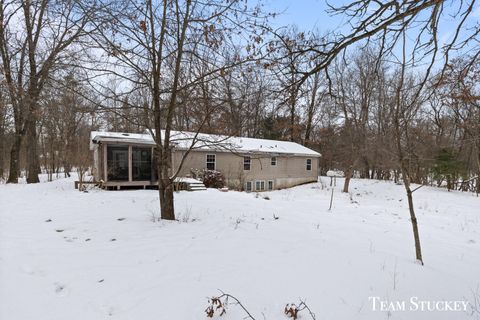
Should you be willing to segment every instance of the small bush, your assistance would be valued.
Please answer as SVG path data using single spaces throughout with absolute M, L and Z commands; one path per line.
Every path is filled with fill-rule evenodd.
M 201 180 L 207 188 L 223 188 L 225 185 L 225 180 L 224 176 L 221 172 L 214 170 L 209 170 L 205 169 L 201 170 L 195 169 L 191 169 L 191 172 L 194 178 Z

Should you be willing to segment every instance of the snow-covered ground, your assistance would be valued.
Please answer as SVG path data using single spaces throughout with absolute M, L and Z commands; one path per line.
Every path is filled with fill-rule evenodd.
M 219 289 L 236 296 L 257 319 L 285 319 L 283 312 L 286 303 L 304 300 L 315 313 L 317 320 L 384 319 L 480 319 L 480 280 L 480 199 L 471 194 L 424 187 L 414 193 L 425 263 L 423 267 L 414 262 L 413 238 L 403 187 L 389 182 L 354 180 L 351 184 L 351 195 L 340 193 L 341 180 L 336 184 L 333 211 L 328 211 L 330 191 L 319 184 L 310 184 L 290 189 L 260 194 L 216 191 L 175 193 L 178 222 L 157 221 L 159 213 L 158 194 L 155 190 L 115 191 L 90 190 L 87 194 L 73 190 L 73 178 L 34 185 L 0 185 L 0 319 L 10 320 L 101 319 L 205 319 L 207 297 L 219 294 Z M 470 301 L 467 311 L 446 312 L 408 311 L 373 311 L 371 296 L 391 301 L 417 299 L 432 301 Z M 231 305 L 222 319 L 243 319 L 244 315 L 237 306 Z M 310 319 L 304 312 L 302 319 Z

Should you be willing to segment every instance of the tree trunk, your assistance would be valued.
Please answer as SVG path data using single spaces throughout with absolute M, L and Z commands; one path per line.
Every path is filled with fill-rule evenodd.
M 0 167 L 0 180 L 2 180 L 4 176 L 4 165 L 5 163 L 4 158 L 5 140 L 3 129 L 4 128 L 0 127 Z
M 346 170 L 345 174 L 345 178 L 344 185 L 342 192 L 347 193 L 349 192 L 349 184 L 353 174 L 353 167 L 351 166 Z
M 290 141 L 294 142 L 295 140 L 295 120 L 297 97 L 298 93 L 298 89 L 296 85 L 292 85 L 290 91 L 289 101 L 290 115 Z M 292 79 L 292 83 L 294 83 L 294 79 Z M 294 74 L 293 72 L 292 75 Z
M 169 179 L 167 182 L 160 183 L 159 187 L 160 201 L 161 215 L 161 219 L 166 220 L 175 220 L 174 205 L 173 185 Z
M 64 174 L 65 178 L 70 177 L 71 177 L 71 173 L 70 175 L 71 170 L 71 166 L 67 160 L 65 160 L 63 166 L 64 170 Z
M 480 192 L 480 148 L 478 145 L 477 148 L 477 173 L 476 186 L 475 190 L 476 188 L 477 197 Z
M 73 140 L 69 134 L 69 137 L 64 145 L 63 152 L 62 162 L 63 166 L 64 174 L 65 178 L 69 177 L 72 175 L 70 173 L 72 169 L 70 151 L 71 150 L 69 141 L 72 140 Z
M 414 237 L 415 246 L 416 258 L 423 266 L 423 260 L 421 250 L 421 248 L 419 232 L 416 215 L 414 209 L 413 199 L 413 195 L 411 190 L 410 188 L 410 184 L 408 179 L 404 171 L 403 175 L 405 176 L 404 179 L 404 184 L 407 194 L 409 209 L 412 226 Z
M 446 176 L 447 184 L 447 191 L 453 190 L 452 189 L 452 181 L 450 176 L 448 175 Z
M 479 193 L 480 195 L 480 176 L 478 176 L 476 180 L 476 191 L 477 197 Z
M 293 103 L 290 108 L 291 108 L 290 113 L 290 141 L 294 142 L 295 140 L 295 107 L 294 103 Z
M 19 161 L 20 151 L 22 140 L 22 135 L 18 133 L 16 133 L 14 137 L 14 141 L 11 148 L 10 155 L 9 177 L 7 181 L 7 183 L 18 183 L 18 179 L 20 171 L 19 165 Z
M 305 144 L 309 143 L 311 137 L 311 133 L 313 125 L 313 119 L 315 112 L 316 99 L 319 83 L 319 81 L 320 73 L 318 73 L 314 75 L 313 84 L 311 91 L 310 104 L 309 102 L 307 117 L 307 124 L 305 134 Z
M 170 174 L 171 162 L 172 155 L 169 147 L 162 146 L 163 151 L 159 156 L 160 160 L 158 161 L 158 165 L 157 169 L 159 176 L 158 180 L 159 184 L 160 211 L 161 219 L 168 220 L 175 220 L 174 203 L 173 182 L 170 178 Z M 161 147 L 157 145 L 157 148 Z
M 28 124 L 27 129 L 27 171 L 28 169 L 27 182 L 28 184 L 33 183 L 38 183 L 39 181 L 38 172 L 39 174 L 39 164 L 37 150 L 37 140 L 36 125 L 36 121 L 31 120 Z

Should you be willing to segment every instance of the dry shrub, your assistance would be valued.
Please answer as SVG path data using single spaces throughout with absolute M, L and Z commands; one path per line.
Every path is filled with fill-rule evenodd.
M 299 310 L 297 306 L 294 304 L 287 304 L 285 307 L 284 312 L 286 316 L 295 320 L 297 319 Z
M 223 188 L 225 185 L 225 180 L 224 176 L 221 172 L 214 170 L 209 170 L 205 169 L 201 170 L 195 169 L 191 169 L 191 172 L 194 178 L 197 179 L 202 180 L 202 181 L 207 188 Z
M 235 297 L 227 293 L 222 292 L 221 296 L 213 297 L 208 299 L 208 305 L 205 311 L 208 318 L 212 318 L 216 316 L 222 316 L 226 314 L 226 310 L 228 305 L 228 300 L 229 298 L 233 300 L 233 304 L 239 307 L 244 311 L 245 315 L 244 319 L 256 320 L 256 319 L 239 300 Z M 310 309 L 304 301 L 300 300 L 300 302 L 297 307 L 297 305 L 293 303 L 286 304 L 284 311 L 285 315 L 289 318 L 296 320 L 298 319 L 299 315 L 302 311 L 306 310 L 311 319 L 314 320 L 316 319 L 315 315 Z
M 206 312 L 208 318 L 213 318 L 215 315 L 222 316 L 227 313 L 226 312 L 226 305 L 228 302 L 228 297 L 226 298 L 224 302 L 223 303 L 220 297 L 213 297 L 208 300 L 208 305 L 206 309 L 205 310 L 205 314 Z

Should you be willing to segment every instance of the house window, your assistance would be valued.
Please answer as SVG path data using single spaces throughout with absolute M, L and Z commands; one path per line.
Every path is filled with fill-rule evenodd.
M 258 191 L 264 191 L 265 189 L 265 181 L 256 181 L 255 184 L 255 190 Z
M 306 162 L 306 169 L 307 171 L 311 171 L 312 169 L 312 159 L 307 159 Z
M 107 145 L 107 179 L 111 181 L 129 181 L 128 156 L 128 146 L 113 146 Z
M 273 190 L 273 180 L 269 180 L 267 184 L 268 191 L 269 190 Z
M 207 154 L 206 157 L 206 168 L 209 170 L 215 170 L 215 166 L 216 166 L 215 162 L 216 160 L 216 156 L 213 154 Z
M 247 181 L 246 184 L 245 189 L 247 192 L 251 192 L 252 190 L 252 183 L 251 181 Z
M 152 176 L 152 152 L 151 148 L 132 147 L 132 179 L 135 181 L 144 181 L 151 180 Z
M 276 157 L 272 157 L 271 160 L 271 164 L 272 166 L 276 166 L 277 164 L 277 158 Z
M 244 170 L 250 170 L 251 166 L 251 157 L 247 156 L 245 157 L 244 158 Z

